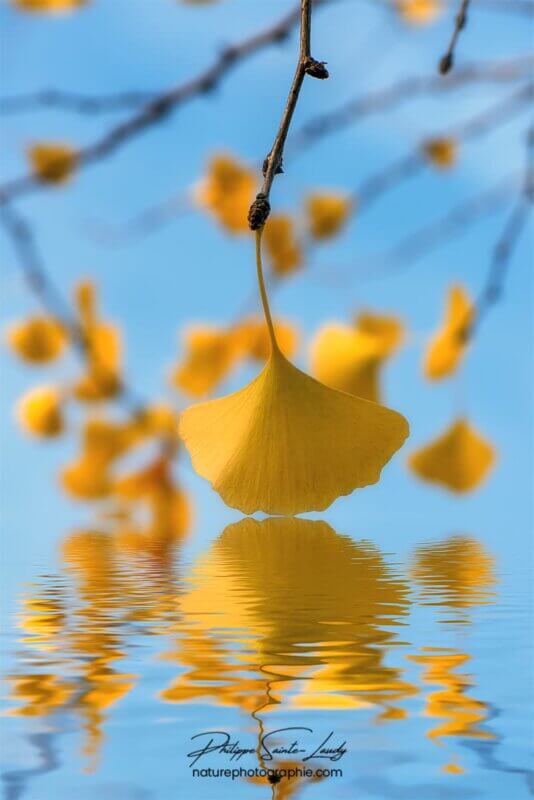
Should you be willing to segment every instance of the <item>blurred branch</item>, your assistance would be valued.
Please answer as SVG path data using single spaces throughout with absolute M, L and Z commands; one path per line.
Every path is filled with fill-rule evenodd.
M 39 91 L 0 98 L 0 113 L 7 115 L 35 111 L 52 108 L 79 113 L 85 115 L 95 115 L 135 108 L 152 101 L 158 96 L 158 92 L 129 91 L 108 95 L 88 95 L 55 89 L 44 89 Z
M 462 142 L 469 141 L 496 129 L 500 125 L 508 123 L 512 119 L 514 114 L 518 113 L 527 108 L 534 94 L 534 84 L 529 83 L 496 104 L 440 134 L 440 137 L 450 137 Z M 389 190 L 431 165 L 419 146 L 414 151 L 392 163 L 366 179 L 354 194 L 358 212 L 366 210 Z
M 294 26 L 300 20 L 300 2 L 299 6 L 285 15 L 275 24 L 241 41 L 222 50 L 213 63 L 194 77 L 154 97 L 129 118 L 113 127 L 93 143 L 79 150 L 77 156 L 77 167 L 78 171 L 102 160 L 115 152 L 126 143 L 141 133 L 165 119 L 180 106 L 198 96 L 211 92 L 231 70 L 235 66 L 268 45 L 280 42 L 287 38 Z M 45 187 L 32 172 L 0 185 L 0 203 L 25 195 Z M 313 0 L 315 6 L 324 5 L 334 0 Z
M 83 329 L 59 290 L 46 270 L 31 227 L 25 218 L 8 203 L 4 203 L 0 208 L 0 222 L 11 243 L 17 258 L 17 265 L 29 289 L 42 306 L 45 311 L 58 320 L 67 332 L 75 351 L 84 359 L 88 352 L 88 343 Z M 120 394 L 117 399 L 123 403 L 133 415 L 137 416 L 142 413 L 145 404 L 126 385 L 122 384 Z
M 470 0 L 460 0 L 460 7 L 455 19 L 455 23 L 448 47 L 445 53 L 439 61 L 439 71 L 443 76 L 450 72 L 454 63 L 455 50 L 461 31 L 465 28 L 468 19 L 467 15 L 470 3 Z
M 517 182 L 516 176 L 508 176 L 489 189 L 454 207 L 442 216 L 421 228 L 409 234 L 388 251 L 381 255 L 371 256 L 369 260 L 375 264 L 369 268 L 369 277 L 377 277 L 385 271 L 378 270 L 376 265 L 384 265 L 388 269 L 394 266 L 408 267 L 427 255 L 444 242 L 450 241 L 452 237 L 463 231 L 485 214 L 489 214 L 501 205 Z
M 524 180 L 515 204 L 508 216 L 493 250 L 485 284 L 475 304 L 473 320 L 466 333 L 469 339 L 473 338 L 483 320 L 491 308 L 502 298 L 505 282 L 508 275 L 510 263 L 514 252 L 527 223 L 534 201 L 534 124 L 527 133 L 527 153 Z
M 444 78 L 437 76 L 426 77 L 416 76 L 404 78 L 391 85 L 351 100 L 332 111 L 314 117 L 307 122 L 290 137 L 288 146 L 299 154 L 318 139 L 333 132 L 338 132 L 345 127 L 373 114 L 388 111 L 403 103 L 421 96 L 435 93 L 439 94 L 460 89 L 472 83 L 504 83 L 530 76 L 534 62 L 534 56 L 527 55 L 516 58 L 469 65 Z
M 257 230 L 263 227 L 270 213 L 269 197 L 275 175 L 282 172 L 283 154 L 285 144 L 291 122 L 298 100 L 303 82 L 306 75 L 320 79 L 328 79 L 328 73 L 323 62 L 316 61 L 311 55 L 311 15 L 312 9 L 311 0 L 301 0 L 301 16 L 299 57 L 294 77 L 276 136 L 272 147 L 263 164 L 263 183 L 250 208 L 248 218 L 251 230 Z

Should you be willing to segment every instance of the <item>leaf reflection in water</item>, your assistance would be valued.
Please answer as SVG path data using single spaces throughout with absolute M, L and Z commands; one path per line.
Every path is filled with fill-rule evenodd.
M 454 635 L 455 627 L 472 624 L 468 609 L 491 602 L 494 594 L 491 590 L 495 582 L 494 560 L 478 541 L 465 535 L 456 535 L 439 542 L 420 546 L 415 552 L 411 567 L 411 576 L 418 589 L 421 604 L 434 607 L 441 615 L 438 620 L 440 625 L 450 626 L 450 633 Z M 475 684 L 473 677 L 462 671 L 472 657 L 464 651 L 467 642 L 463 638 L 461 647 L 422 647 L 419 653 L 407 656 L 411 661 L 423 667 L 421 679 L 424 684 L 435 688 L 428 692 L 425 699 L 425 715 L 438 720 L 427 732 L 427 736 L 438 743 L 443 739 L 451 737 L 455 741 L 466 739 L 493 740 L 495 735 L 484 724 L 489 715 L 489 704 L 470 696 L 468 692 Z M 442 765 L 442 770 L 451 774 L 462 774 L 465 770 L 456 757 Z

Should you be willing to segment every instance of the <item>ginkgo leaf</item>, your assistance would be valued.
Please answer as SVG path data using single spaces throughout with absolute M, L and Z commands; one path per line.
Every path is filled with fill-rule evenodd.
M 87 4 L 90 0 L 10 0 L 20 10 L 32 12 L 57 13 L 67 12 L 75 9 Z
M 28 156 L 35 175 L 41 182 L 49 184 L 62 184 L 68 181 L 72 175 L 76 167 L 77 155 L 75 149 L 68 145 L 57 143 L 39 143 L 30 147 L 28 151 Z
M 83 332 L 86 361 L 86 368 L 84 373 L 73 386 L 73 394 L 80 401 L 90 403 L 108 399 L 117 395 L 122 387 L 121 371 L 122 363 L 122 342 L 120 332 L 116 325 L 101 321 L 98 312 L 95 286 L 89 281 L 83 281 L 76 287 L 75 298 L 80 326 Z
M 328 388 L 292 365 L 281 353 L 276 341 L 263 280 L 261 261 L 261 232 L 256 237 L 258 279 L 272 346 L 272 353 L 262 372 L 249 384 L 234 394 L 189 408 L 181 417 L 179 430 L 191 455 L 193 466 L 200 475 L 208 479 L 227 504 L 246 513 L 261 511 L 277 514 L 292 514 L 326 508 L 339 496 L 378 481 L 382 468 L 403 443 L 408 434 L 408 422 L 396 412 L 352 395 Z
M 259 317 L 252 317 L 241 322 L 234 326 L 234 334 L 239 351 L 246 356 L 262 363 L 268 360 L 271 352 L 271 342 L 268 329 L 263 319 Z M 279 319 L 274 319 L 274 331 L 279 348 L 286 357 L 290 357 L 295 353 L 298 343 L 298 332 L 293 324 Z
M 449 290 L 446 305 L 445 316 L 442 325 L 430 341 L 424 359 L 423 368 L 425 376 L 430 380 L 438 380 L 446 377 L 454 373 L 461 362 L 467 346 L 468 335 L 468 329 L 473 317 L 473 308 L 464 288 L 459 285 L 452 285 Z
M 453 137 L 443 137 L 441 138 L 435 138 L 427 140 L 422 144 L 422 150 L 427 159 L 438 169 L 445 170 L 452 168 L 456 163 L 458 155 L 458 143 Z
M 254 172 L 231 156 L 226 154 L 221 154 L 214 157 L 209 163 L 207 176 L 196 189 L 195 196 L 199 205 L 210 211 L 223 227 L 231 233 L 243 233 L 248 231 L 248 211 L 253 198 L 256 186 L 256 177 Z
M 335 324 L 325 325 L 319 330 L 311 344 L 311 360 L 312 372 L 322 383 L 335 388 L 375 402 L 381 402 L 380 376 L 383 363 L 399 344 L 402 336 L 402 324 L 395 318 L 364 313 L 359 315 L 354 326 Z
M 409 24 L 417 26 L 429 25 L 435 21 L 442 11 L 442 4 L 441 0 L 394 0 L 398 12 L 402 19 Z
M 33 435 L 40 437 L 53 437 L 58 435 L 64 430 L 64 424 L 60 391 L 54 386 L 43 386 L 31 390 L 21 398 L 17 406 L 17 417 L 23 429 Z
M 475 430 L 465 418 L 459 418 L 439 437 L 428 445 L 412 453 L 407 462 L 416 475 L 426 481 L 437 483 L 455 492 L 468 492 L 477 488 L 487 476 L 495 460 L 496 454 L 493 445 Z
M 276 275 L 283 276 L 293 272 L 301 266 L 302 258 L 301 248 L 296 236 L 294 222 L 288 214 L 273 214 L 268 218 L 263 234 L 266 251 L 272 270 Z
M 186 352 L 183 360 L 173 372 L 171 378 L 173 385 L 193 397 L 201 397 L 210 393 L 229 373 L 236 363 L 239 356 L 239 351 L 232 333 L 224 329 L 205 326 L 195 326 L 189 328 L 185 333 L 185 340 Z
M 308 196 L 305 204 L 309 230 L 313 239 L 322 240 L 335 236 L 345 224 L 352 210 L 354 204 L 349 197 L 341 193 L 327 192 L 315 192 Z
M 21 359 L 30 363 L 39 364 L 51 362 L 60 356 L 64 349 L 67 342 L 66 332 L 62 324 L 54 318 L 46 316 L 34 316 L 10 326 L 7 333 L 7 339 L 10 346 Z

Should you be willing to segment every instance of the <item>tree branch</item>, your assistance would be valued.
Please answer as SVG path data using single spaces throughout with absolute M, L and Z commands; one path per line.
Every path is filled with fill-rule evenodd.
M 502 297 L 505 283 L 513 254 L 527 223 L 534 201 L 534 124 L 528 131 L 526 139 L 527 153 L 524 178 L 520 193 L 505 223 L 494 247 L 490 262 L 485 284 L 476 301 L 474 308 L 473 320 L 466 333 L 467 337 L 471 340 L 489 311 Z
M 461 0 L 460 9 L 455 19 L 455 23 L 449 44 L 447 50 L 440 60 L 438 67 L 439 71 L 442 75 L 446 75 L 452 69 L 454 62 L 455 50 L 460 33 L 465 27 L 467 23 L 467 14 L 470 3 L 470 0 Z
M 45 311 L 58 320 L 67 332 L 75 352 L 85 361 L 88 353 L 88 342 L 84 331 L 64 298 L 45 268 L 30 225 L 25 218 L 8 203 L 4 203 L 0 208 L 0 222 L 12 244 L 17 257 L 17 265 L 28 287 L 40 303 Z M 122 383 L 120 392 L 117 399 L 124 404 L 132 415 L 137 416 L 143 413 L 145 403 L 139 399 L 129 387 Z
M 300 48 L 298 61 L 295 73 L 281 121 L 271 149 L 264 162 L 263 169 L 264 178 L 260 190 L 250 208 L 248 218 L 251 230 L 257 230 L 263 227 L 270 213 L 269 197 L 275 175 L 282 172 L 283 152 L 291 121 L 297 104 L 304 78 L 306 74 L 319 79 L 328 78 L 328 73 L 323 62 L 319 62 L 311 57 L 311 0 L 301 0 Z
M 76 164 L 78 171 L 100 161 L 113 153 L 136 136 L 168 117 L 170 113 L 194 98 L 213 90 L 230 71 L 236 65 L 254 54 L 267 45 L 282 41 L 287 37 L 300 18 L 300 4 L 272 26 L 249 37 L 234 45 L 228 46 L 214 59 L 213 63 L 195 77 L 154 97 L 129 118 L 113 127 L 99 139 L 78 151 Z M 45 187 L 32 172 L 6 183 L 0 187 L 0 204 Z M 333 0 L 313 0 L 315 6 L 324 5 Z M 310 6 L 312 0 L 307 0 Z
M 506 83 L 530 76 L 534 63 L 534 56 L 529 54 L 521 57 L 466 66 L 444 78 L 437 76 L 424 77 L 418 76 L 407 77 L 381 89 L 373 91 L 364 96 L 353 99 L 333 110 L 316 116 L 309 120 L 290 136 L 287 146 L 293 152 L 300 154 L 317 140 L 333 132 L 337 133 L 345 127 L 371 115 L 388 111 L 414 98 L 435 93 L 439 94 L 457 90 L 473 83 Z

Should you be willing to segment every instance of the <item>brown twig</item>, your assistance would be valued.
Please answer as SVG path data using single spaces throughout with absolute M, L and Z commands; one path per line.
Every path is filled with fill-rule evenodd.
M 283 154 L 285 144 L 291 122 L 298 100 L 301 88 L 306 74 L 319 79 L 328 78 L 328 72 L 323 62 L 316 61 L 311 55 L 311 17 L 312 7 L 311 0 L 301 0 L 300 46 L 297 67 L 275 139 L 272 147 L 264 162 L 263 169 L 263 183 L 250 208 L 248 218 L 251 230 L 258 230 L 262 228 L 268 218 L 270 211 L 269 197 L 275 175 L 282 172 Z
M 78 171 L 99 162 L 112 154 L 136 136 L 165 119 L 179 107 L 198 96 L 211 92 L 231 70 L 235 66 L 268 45 L 283 41 L 288 37 L 293 27 L 300 19 L 300 5 L 285 15 L 275 24 L 235 44 L 227 47 L 214 59 L 213 63 L 194 77 L 158 95 L 143 106 L 126 120 L 116 125 L 94 142 L 78 151 L 76 164 Z M 0 185 L 0 204 L 43 188 L 45 184 L 41 183 L 32 172 Z M 312 0 L 315 6 L 324 5 L 333 0 Z
M 296 155 L 302 153 L 317 140 L 331 133 L 337 133 L 344 128 L 371 115 L 391 110 L 405 102 L 421 96 L 458 90 L 472 83 L 507 83 L 529 76 L 534 65 L 534 56 L 528 55 L 500 61 L 469 65 L 451 74 L 444 79 L 437 76 L 416 76 L 404 78 L 386 87 L 353 99 L 333 110 L 313 117 L 290 136 L 287 145 Z
M 453 68 L 456 45 L 461 32 L 465 27 L 467 23 L 467 14 L 471 0 L 461 0 L 459 10 L 455 18 L 455 23 L 448 47 L 445 53 L 441 58 L 439 62 L 438 69 L 441 75 L 446 75 Z

